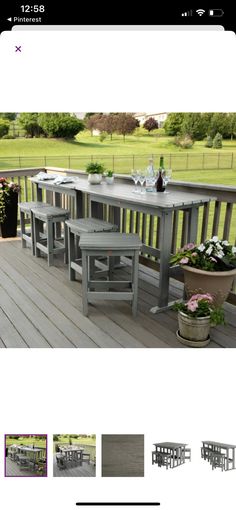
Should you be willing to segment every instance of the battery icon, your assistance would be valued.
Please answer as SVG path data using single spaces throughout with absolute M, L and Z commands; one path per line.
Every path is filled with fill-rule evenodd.
M 224 15 L 224 11 L 221 9 L 210 9 L 208 13 L 210 15 L 208 16 L 217 17 L 222 17 Z

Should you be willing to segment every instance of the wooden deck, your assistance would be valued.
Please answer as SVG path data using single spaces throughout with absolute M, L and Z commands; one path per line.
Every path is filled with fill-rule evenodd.
M 79 347 L 92 348 L 96 347 L 111 348 L 141 348 L 146 347 L 153 348 L 184 347 L 176 340 L 177 321 L 175 312 L 170 310 L 154 315 L 150 313 L 150 307 L 157 305 L 158 281 L 158 273 L 140 265 L 138 318 L 134 319 L 131 314 L 131 309 L 128 303 L 107 301 L 89 306 L 89 318 L 84 317 L 82 313 L 81 282 L 69 282 L 67 269 L 60 258 L 56 259 L 55 266 L 49 268 L 44 258 L 35 259 L 29 249 L 22 249 L 20 239 L 7 239 L 0 241 L 0 347 L 23 348 L 27 347 L 36 348 L 70 348 Z M 212 328 L 210 348 L 221 347 L 236 347 L 236 324 L 235 309 L 233 305 L 225 304 L 226 311 L 227 327 Z M 182 296 L 182 284 L 171 279 L 171 298 L 176 299 Z M 129 268 L 120 270 L 128 272 Z
M 33 471 L 29 471 L 28 469 L 24 469 L 20 467 L 17 463 L 8 458 L 6 458 L 6 476 L 13 477 L 34 477 L 38 476 L 41 477 L 42 475 Z M 44 477 L 46 476 L 45 474 Z
M 94 477 L 96 474 L 96 468 L 92 462 L 91 461 L 89 465 L 86 461 L 82 466 L 76 466 L 71 468 L 61 469 L 58 468 L 56 460 L 56 455 L 54 455 L 53 460 L 53 476 L 56 477 Z

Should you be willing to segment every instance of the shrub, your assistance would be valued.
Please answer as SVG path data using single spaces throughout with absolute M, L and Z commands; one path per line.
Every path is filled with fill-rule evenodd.
M 7 135 L 9 131 L 10 124 L 9 120 L 0 118 L 0 138 L 3 138 L 3 136 Z
M 213 140 L 213 148 L 219 149 L 222 148 L 222 135 L 218 132 L 215 136 Z
M 208 135 L 206 140 L 205 147 L 210 148 L 214 147 L 213 146 L 213 141 L 211 136 L 209 135 Z
M 175 145 L 183 149 L 189 149 L 193 147 L 194 142 L 190 136 L 186 134 L 184 135 L 180 135 L 176 136 L 175 141 L 174 140 Z
M 107 137 L 106 133 L 104 131 L 100 133 L 99 138 L 100 142 L 103 142 Z
M 12 135 L 8 134 L 7 134 L 3 136 L 2 135 L 2 139 L 15 139 L 16 137 Z

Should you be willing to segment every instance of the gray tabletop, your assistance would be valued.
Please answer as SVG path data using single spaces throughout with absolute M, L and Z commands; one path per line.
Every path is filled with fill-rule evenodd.
M 156 447 L 171 448 L 173 449 L 176 448 L 188 446 L 187 445 L 186 443 L 181 443 L 167 442 L 163 442 L 161 443 L 154 443 L 155 448 Z
M 211 441 L 206 440 L 201 442 L 204 444 L 211 444 L 209 445 L 217 446 L 223 448 L 234 448 L 232 449 L 236 448 L 236 445 L 228 444 L 212 441 Z
M 142 194 L 134 193 L 134 186 L 132 184 L 124 184 L 116 182 L 112 185 L 107 185 L 104 181 L 100 184 L 96 185 L 89 184 L 86 178 L 79 177 L 74 178 L 74 182 L 60 185 L 54 185 L 53 180 L 41 181 L 35 176 L 31 181 L 45 188 L 53 188 L 53 191 L 58 192 L 62 192 L 70 189 L 84 192 L 94 196 L 108 198 L 123 201 L 127 201 L 149 207 L 166 209 L 179 208 L 204 203 L 211 201 L 215 197 L 210 197 L 196 193 L 192 193 L 180 191 L 173 191 L 161 193 L 148 193 L 146 192 Z

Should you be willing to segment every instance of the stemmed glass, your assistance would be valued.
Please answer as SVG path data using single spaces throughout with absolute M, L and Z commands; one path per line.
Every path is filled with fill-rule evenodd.
M 142 195 L 145 191 L 144 192 L 144 188 L 143 186 L 146 180 L 146 177 L 145 172 L 141 170 L 139 173 L 139 181 L 141 185 L 141 193 Z
M 172 175 L 172 170 L 170 169 L 166 169 L 164 170 L 163 179 L 164 183 L 163 183 L 165 187 L 166 188 L 168 184 L 171 179 Z
M 137 184 L 138 186 L 139 178 L 140 176 L 138 171 L 136 170 L 132 170 L 131 175 L 132 178 L 134 182 L 135 186 L 134 193 L 138 193 L 138 189 Z

